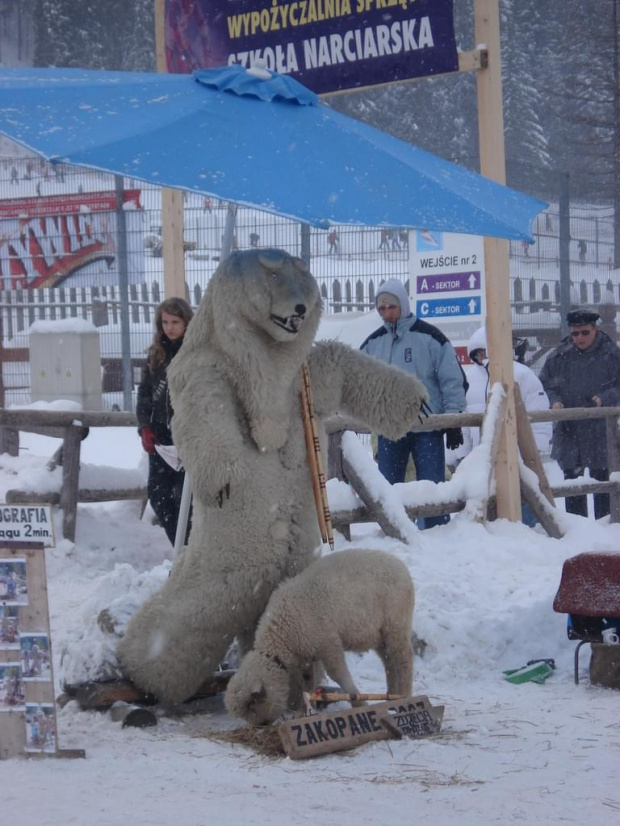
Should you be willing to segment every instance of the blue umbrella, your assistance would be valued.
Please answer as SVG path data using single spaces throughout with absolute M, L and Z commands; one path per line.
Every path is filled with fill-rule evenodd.
M 320 227 L 338 224 L 424 228 L 531 241 L 530 222 L 546 205 L 337 112 L 320 102 L 316 95 L 289 76 L 232 66 L 198 71 L 192 75 L 129 73 L 60 69 L 0 69 L 0 131 L 49 160 L 97 169 L 165 186 L 209 195 Z

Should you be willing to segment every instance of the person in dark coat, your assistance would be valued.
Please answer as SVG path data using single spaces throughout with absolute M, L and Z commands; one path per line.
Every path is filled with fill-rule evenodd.
M 552 409 L 584 407 L 616 406 L 620 404 L 620 350 L 607 334 L 597 327 L 598 313 L 587 310 L 573 310 L 566 315 L 570 334 L 549 356 L 539 377 L 548 395 Z M 563 470 L 565 479 L 578 478 L 587 467 L 592 478 L 602 481 L 609 479 L 605 419 L 556 422 L 554 429 L 552 456 Z M 566 512 L 587 516 L 586 496 L 566 497 Z M 610 513 L 609 494 L 595 494 L 594 499 L 595 518 L 600 518 Z
M 170 427 L 173 411 L 170 402 L 167 377 L 167 367 L 180 349 L 188 325 L 193 315 L 192 309 L 183 298 L 168 298 L 157 307 L 155 318 L 156 330 L 139 386 L 136 412 L 139 432 L 143 448 L 149 455 L 148 498 L 159 521 L 174 547 L 184 476 L 184 471 L 174 469 L 156 450 L 157 445 L 172 445 L 173 441 Z

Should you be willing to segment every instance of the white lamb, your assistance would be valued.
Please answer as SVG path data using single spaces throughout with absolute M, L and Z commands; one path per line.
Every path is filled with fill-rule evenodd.
M 398 559 L 382 551 L 348 550 L 318 559 L 297 576 L 281 584 L 272 595 L 257 628 L 254 648 L 245 656 L 227 688 L 225 703 L 229 712 L 256 725 L 275 721 L 290 705 L 290 693 L 302 672 L 313 662 L 322 661 L 328 675 L 347 693 L 358 693 L 346 663 L 345 652 L 375 650 L 382 660 L 386 671 L 388 692 L 405 695 L 411 694 L 413 677 L 412 621 L 414 604 L 414 586 L 407 567 Z

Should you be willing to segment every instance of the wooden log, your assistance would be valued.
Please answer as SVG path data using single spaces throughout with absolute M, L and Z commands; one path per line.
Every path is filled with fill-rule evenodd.
M 551 487 L 551 492 L 555 499 L 575 495 L 610 492 L 620 492 L 620 483 L 608 481 L 604 482 L 593 480 L 576 486 L 560 485 Z M 450 513 L 456 513 L 465 509 L 465 500 L 453 500 L 449 502 L 410 506 L 405 508 L 408 517 L 413 520 L 426 516 L 435 516 Z M 358 523 L 362 524 L 377 521 L 375 516 L 366 506 L 362 505 L 352 510 L 333 510 L 332 515 L 333 527 L 342 532 L 348 526 Z M 488 520 L 493 521 L 494 496 L 490 496 L 487 504 Z
M 12 427 L 0 427 L 0 453 L 5 453 L 11 456 L 19 456 L 19 430 Z
M 412 520 L 423 517 L 432 516 L 437 516 L 449 513 L 456 513 L 464 510 L 466 504 L 464 500 L 453 500 L 449 502 L 426 504 L 405 507 L 406 514 Z M 365 506 L 361 506 L 352 510 L 335 510 L 332 514 L 332 518 L 334 527 L 341 531 L 345 526 L 357 523 L 365 523 L 377 521 L 376 516 Z
M 135 488 L 103 489 L 79 489 L 77 495 L 77 503 L 91 503 L 111 501 L 142 500 L 146 497 L 146 487 L 139 487 Z M 61 492 L 32 492 L 13 489 L 6 492 L 6 504 L 45 504 L 60 505 Z
M 347 458 L 343 455 L 343 468 L 346 475 L 356 492 L 365 505 L 372 517 L 371 521 L 376 521 L 380 526 L 386 535 L 407 544 L 409 539 L 386 511 L 380 499 L 375 497 L 366 483 L 351 464 Z M 390 484 L 376 467 L 375 488 Z
M 490 468 L 487 487 L 487 495 L 482 504 L 482 512 L 480 515 L 480 521 L 487 521 L 489 514 L 489 500 L 491 493 L 496 461 L 501 442 L 506 414 L 507 400 L 506 394 L 504 391 L 497 408 L 496 415 L 492 422 L 493 429 L 489 453 L 490 459 Z M 485 423 L 489 424 L 486 413 L 483 423 L 483 431 Z
M 324 691 L 319 690 L 308 693 L 308 698 L 310 702 L 322 702 L 326 703 L 343 701 L 348 702 L 385 701 L 402 699 L 408 695 L 401 694 L 377 693 L 352 693 Z
M 60 430 L 77 422 L 86 427 L 137 427 L 137 419 L 133 413 L 110 411 L 76 411 L 13 409 L 0 408 L 0 426 L 7 426 L 19 430 L 49 434 L 48 428 L 55 428 L 60 436 Z M 620 407 L 603 407 L 599 408 L 565 408 L 560 410 L 532 411 L 527 414 L 531 422 L 552 421 L 563 421 L 581 419 L 595 419 L 620 416 Z M 462 413 L 460 414 L 432 414 L 421 423 L 419 419 L 411 423 L 410 429 L 421 432 L 452 427 L 480 427 L 484 416 L 479 413 Z M 325 423 L 328 434 L 340 430 L 353 430 L 359 433 L 370 432 L 361 424 L 335 415 Z
M 86 752 L 82 749 L 63 749 L 59 748 L 54 752 L 43 752 L 39 753 L 33 752 L 29 752 L 25 755 L 29 760 L 46 759 L 52 758 L 61 759 L 82 759 L 86 757 Z
M 453 427 L 480 426 L 483 420 L 483 413 L 460 413 L 456 414 L 432 414 L 421 420 L 417 417 L 408 429 L 422 432 Z M 340 416 L 331 416 L 324 424 L 325 429 L 328 434 L 340 431 L 350 430 L 359 434 L 371 433 L 366 425 L 360 422 Z
M 342 462 L 342 455 L 341 444 L 343 431 L 341 430 L 329 434 L 328 439 L 328 479 L 338 479 L 342 481 L 347 481 Z
M 529 506 L 538 520 L 550 537 L 558 539 L 563 537 L 564 533 L 559 524 L 554 502 L 553 506 L 544 495 L 539 486 L 535 487 L 531 484 L 530 480 L 526 474 L 521 473 L 520 477 L 521 491 L 522 498 Z
M 556 506 L 547 477 L 542 464 L 528 415 L 522 397 L 518 383 L 515 383 L 514 389 L 515 395 L 515 406 L 517 425 L 517 438 L 522 460 L 526 467 L 533 471 L 538 478 L 540 490 L 552 507 Z M 522 489 L 523 494 L 523 479 L 521 479 Z
M 129 704 L 138 701 L 148 704 L 157 702 L 155 698 L 141 691 L 131 684 L 118 682 L 102 683 L 91 682 L 80 686 L 75 693 L 75 697 L 82 710 L 104 709 L 110 707 L 116 702 L 124 702 Z
M 63 439 L 66 428 L 64 427 L 51 427 L 32 426 L 24 427 L 20 426 L 19 431 L 37 434 L 53 438 Z
M 557 410 L 551 410 L 528 411 L 528 417 L 531 423 L 578 420 L 583 419 L 587 420 L 613 417 L 620 418 L 620 407 L 601 407 L 599 408 L 565 408 Z M 483 421 L 484 413 L 460 413 L 458 414 L 431 414 L 421 422 L 417 419 L 411 423 L 410 430 L 421 432 L 454 427 L 480 427 Z M 358 422 L 338 416 L 333 416 L 324 423 L 327 434 L 342 430 L 350 430 L 362 434 L 371 432 L 366 426 Z M 0 416 L 0 425 L 2 420 Z
M 342 461 L 342 451 L 341 446 L 343 431 L 339 430 L 328 434 L 328 480 L 333 478 L 347 482 Z M 350 523 L 338 525 L 335 524 L 332 514 L 332 526 L 340 531 L 347 541 L 351 541 Z
M 77 497 L 79 481 L 80 449 L 82 437 L 82 427 L 67 427 L 63 445 L 63 481 L 59 504 L 63 511 L 63 536 L 71 541 L 75 541 L 77 510 Z
M 9 489 L 5 495 L 5 500 L 7 504 L 14 504 L 18 505 L 27 504 L 45 504 L 58 505 L 60 502 L 60 492 L 38 492 L 24 491 L 16 489 Z
M 617 492 L 620 488 L 620 483 L 611 481 L 602 481 L 592 480 L 575 485 L 561 484 L 556 486 L 552 486 L 551 490 L 555 498 L 563 498 L 569 496 L 574 496 L 592 494 L 596 493 Z
M 620 408 L 616 407 L 594 407 L 590 408 L 565 408 L 552 410 L 530 411 L 528 414 L 531 422 L 550 422 L 577 420 L 590 420 L 613 417 L 618 418 L 620 415 Z
M 65 428 L 77 423 L 87 427 L 137 427 L 137 420 L 134 413 L 110 411 L 73 411 L 51 410 L 13 409 L 0 409 L 0 425 L 23 429 L 31 427 L 43 428 L 48 427 Z
M 116 702 L 151 704 L 157 703 L 157 698 L 144 692 L 129 682 L 92 682 L 72 687 L 65 687 L 66 692 L 75 697 L 82 710 L 101 710 L 109 708 Z M 228 670 L 214 673 L 211 679 L 205 682 L 191 699 L 213 696 L 223 691 L 234 673 L 233 668 Z
M 63 460 L 63 445 L 60 445 L 46 465 L 47 470 L 51 472 L 57 468 L 57 467 L 62 466 Z
M 608 466 L 610 474 L 614 472 L 620 471 L 620 439 L 618 429 L 618 418 L 606 418 L 607 438 L 607 446 Z M 620 522 L 620 489 L 617 485 L 610 493 L 610 522 L 615 523 Z
M 137 419 L 133 413 L 110 411 L 76 411 L 13 409 L 0 408 L 0 426 L 7 426 L 15 429 L 49 434 L 47 428 L 65 428 L 77 422 L 86 427 L 137 427 Z M 595 419 L 620 416 L 620 407 L 603 407 L 599 408 L 565 408 L 560 410 L 532 411 L 527 414 L 531 422 L 552 421 L 563 421 L 581 419 Z M 483 418 L 481 413 L 462 413 L 460 414 L 432 414 L 421 423 L 418 419 L 411 423 L 410 429 L 421 432 L 452 427 L 480 426 Z M 360 433 L 369 432 L 367 428 L 356 422 L 339 417 L 333 417 L 325 424 L 328 433 L 338 430 L 353 430 Z

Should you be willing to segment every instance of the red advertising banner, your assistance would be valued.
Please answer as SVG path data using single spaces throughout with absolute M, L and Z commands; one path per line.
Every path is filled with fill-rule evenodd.
M 0 201 L 0 276 L 3 289 L 23 288 L 30 289 L 52 287 L 76 283 L 78 272 L 80 285 L 101 284 L 99 276 L 112 270 L 116 256 L 116 196 L 114 191 L 64 194 L 47 197 L 25 197 Z M 127 221 L 128 250 L 134 258 L 136 251 L 131 241 L 132 237 L 143 238 L 136 225 L 129 232 L 133 214 L 141 220 L 140 190 L 126 190 L 123 195 Z M 143 252 L 132 269 L 133 281 L 141 279 Z
M 318 94 L 393 82 L 407 79 L 458 71 L 458 61 L 453 22 L 453 0 L 165 0 L 165 35 L 167 68 L 171 72 L 187 73 L 195 70 L 231 64 L 250 66 L 263 60 L 269 70 L 290 74 Z

